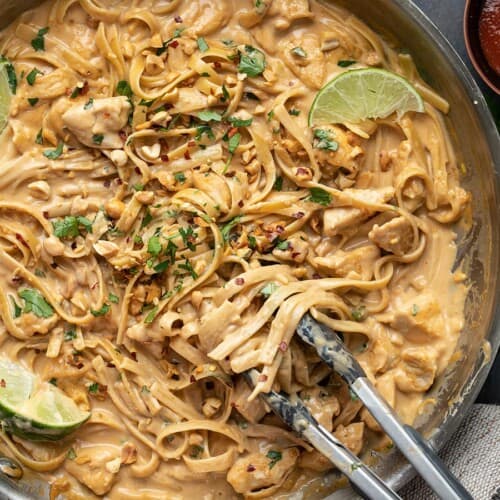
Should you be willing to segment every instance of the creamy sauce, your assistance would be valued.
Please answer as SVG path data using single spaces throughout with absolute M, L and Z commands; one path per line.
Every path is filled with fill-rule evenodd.
M 308 495 L 325 494 L 322 476 L 332 465 L 286 429 L 261 403 L 257 395 L 272 388 L 299 395 L 314 416 L 356 454 L 388 444 L 379 426 L 345 386 L 293 332 L 307 310 L 342 335 L 371 380 L 404 421 L 411 424 L 427 400 L 427 392 L 452 361 L 463 322 L 465 286 L 451 270 L 456 256 L 454 228 L 470 198 L 459 186 L 456 160 L 440 113 L 447 106 L 418 76 L 410 57 L 399 54 L 348 12 L 311 1 L 196 0 L 94 2 L 90 0 L 49 1 L 24 15 L 0 35 L 2 52 L 14 65 L 19 80 L 6 130 L 0 139 L 0 271 L 1 353 L 56 384 L 81 407 L 92 411 L 92 418 L 69 439 L 53 445 L 6 438 L 17 458 L 52 484 L 52 495 L 74 499 L 101 496 L 112 499 L 263 498 L 308 491 Z M 321 127 L 326 147 L 307 125 L 307 114 L 318 89 L 340 72 L 367 66 L 382 67 L 403 75 L 417 86 L 426 100 L 426 112 L 355 124 Z M 13 309 L 25 307 L 17 292 L 32 287 L 54 311 L 46 317 Z M 262 372 L 252 393 L 239 374 L 252 367 Z

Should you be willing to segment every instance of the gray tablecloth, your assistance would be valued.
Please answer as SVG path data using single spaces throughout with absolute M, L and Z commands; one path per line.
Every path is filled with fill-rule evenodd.
M 461 426 L 449 442 L 443 449 L 440 455 L 450 469 L 468 490 L 475 500 L 500 500 L 500 406 L 486 405 L 474 405 Z M 404 500 L 432 500 L 437 498 L 420 478 L 416 478 L 399 493 Z

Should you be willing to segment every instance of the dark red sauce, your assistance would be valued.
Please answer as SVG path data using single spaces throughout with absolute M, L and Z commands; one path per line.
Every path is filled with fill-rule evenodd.
M 479 33 L 482 50 L 490 67 L 498 74 L 500 75 L 500 0 L 485 0 L 479 21 Z

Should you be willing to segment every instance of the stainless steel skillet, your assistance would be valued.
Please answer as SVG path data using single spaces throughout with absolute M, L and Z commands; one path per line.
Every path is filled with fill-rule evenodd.
M 435 385 L 430 396 L 437 399 L 437 405 L 429 410 L 417 423 L 420 432 L 430 440 L 434 447 L 440 448 L 454 432 L 479 392 L 500 344 L 500 310 L 497 300 L 500 290 L 500 191 L 499 187 L 500 163 L 500 139 L 483 97 L 468 71 L 444 37 L 410 0 L 336 0 L 335 4 L 341 4 L 356 14 L 378 32 L 386 35 L 398 45 L 411 53 L 425 79 L 451 103 L 451 111 L 447 119 L 459 158 L 467 167 L 467 173 L 463 178 L 463 185 L 474 195 L 472 230 L 458 228 L 459 255 L 464 258 L 464 269 L 470 281 L 470 290 L 466 306 L 466 321 L 459 347 L 462 356 Z M 0 498 L 24 499 L 48 497 L 45 486 L 34 478 L 27 477 L 18 483 L 8 481 L 0 476 Z M 398 489 L 410 479 L 413 470 L 395 453 L 379 461 L 376 470 L 393 489 Z M 36 0 L 0 0 L 0 28 L 12 21 L 15 16 L 40 2 Z M 346 497 L 346 493 L 335 493 L 332 498 Z M 311 493 L 306 497 L 312 499 L 319 497 Z

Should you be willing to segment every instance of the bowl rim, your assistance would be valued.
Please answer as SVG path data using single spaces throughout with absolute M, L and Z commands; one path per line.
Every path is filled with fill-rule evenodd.
M 472 38 L 475 36 L 472 31 L 475 31 L 470 13 L 475 0 L 466 0 L 466 1 L 463 19 L 463 34 L 467 53 L 472 64 L 484 83 L 493 91 L 500 96 L 500 84 L 496 85 L 488 75 L 480 62 L 476 52 L 473 47 L 472 42 Z M 500 82 L 500 75 L 498 78 Z M 485 0 L 479 0 L 482 2 Z

